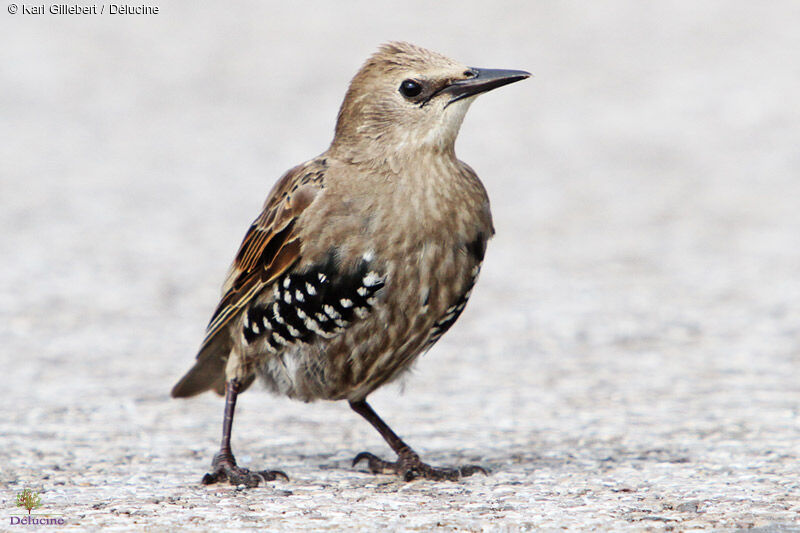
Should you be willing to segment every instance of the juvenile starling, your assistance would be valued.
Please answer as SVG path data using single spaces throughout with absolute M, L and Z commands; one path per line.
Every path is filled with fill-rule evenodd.
M 261 212 L 247 232 L 223 286 L 223 296 L 211 319 L 195 364 L 172 390 L 172 397 L 187 397 L 212 389 L 226 396 L 221 447 L 202 483 L 225 481 L 250 487 L 285 474 L 279 471 L 250 471 L 237 465 L 229 443 L 236 398 L 259 376 L 273 392 L 302 400 L 347 400 L 352 409 L 373 425 L 398 456 L 396 462 L 385 461 L 369 453 L 360 453 L 352 464 L 365 460 L 372 473 L 394 473 L 406 480 L 418 478 L 451 480 L 485 470 L 477 466 L 434 468 L 422 462 L 417 454 L 390 429 L 365 401 L 371 392 L 401 375 L 452 326 L 464 308 L 478 276 L 488 239 L 494 234 L 487 193 L 474 171 L 456 158 L 453 146 L 465 113 L 477 94 L 530 77 L 526 71 L 469 68 L 437 53 L 406 43 L 391 41 L 370 57 L 353 79 L 341 106 L 332 143 L 325 153 L 288 171 L 273 187 Z

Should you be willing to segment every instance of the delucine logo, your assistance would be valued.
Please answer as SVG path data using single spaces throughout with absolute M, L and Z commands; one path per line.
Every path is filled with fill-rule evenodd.
M 12 515 L 10 518 L 10 525 L 65 525 L 66 521 L 62 516 L 51 514 L 40 514 L 42 515 L 31 514 L 32 510 L 42 507 L 40 494 L 29 489 L 25 489 L 17 494 L 16 506 L 27 510 L 27 515 Z

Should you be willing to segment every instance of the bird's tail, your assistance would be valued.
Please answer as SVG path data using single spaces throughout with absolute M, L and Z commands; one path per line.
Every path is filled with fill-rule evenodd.
M 232 339 L 225 331 L 215 336 L 201 348 L 194 365 L 180 380 L 173 388 L 171 392 L 171 397 L 190 397 L 212 389 L 220 395 L 225 395 L 225 372 L 227 361 L 232 349 Z

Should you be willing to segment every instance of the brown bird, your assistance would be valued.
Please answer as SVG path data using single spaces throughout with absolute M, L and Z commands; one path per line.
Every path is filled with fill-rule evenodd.
M 279 471 L 250 471 L 237 465 L 229 443 L 236 398 L 259 376 L 273 392 L 302 400 L 347 400 L 352 409 L 373 425 L 398 456 L 396 462 L 385 461 L 369 453 L 358 454 L 353 464 L 365 459 L 372 473 L 395 473 L 403 478 L 454 479 L 484 471 L 481 467 L 435 468 L 425 464 L 370 407 L 365 399 L 374 390 L 400 376 L 451 327 L 464 308 L 478 276 L 488 239 L 494 234 L 487 193 L 474 171 L 455 157 L 454 144 L 465 113 L 478 94 L 531 76 L 525 71 L 470 68 L 437 53 L 406 43 L 391 41 L 370 57 L 353 79 L 340 109 L 332 145 L 321 155 L 288 171 L 271 190 L 263 209 L 246 234 L 224 284 L 222 299 L 213 315 L 193 368 L 173 387 L 172 397 L 187 397 L 212 389 L 226 396 L 221 447 L 202 483 L 225 481 L 250 487 L 286 474 Z

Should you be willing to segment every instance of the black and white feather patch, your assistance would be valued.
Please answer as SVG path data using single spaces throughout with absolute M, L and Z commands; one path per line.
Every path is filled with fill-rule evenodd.
M 427 347 L 438 341 L 441 336 L 449 330 L 459 317 L 463 311 L 467 303 L 478 276 L 480 270 L 480 266 L 475 266 L 472 272 L 472 277 L 470 282 L 467 286 L 465 292 L 459 296 L 457 300 L 445 311 L 444 315 L 437 320 L 431 328 L 430 335 L 427 342 Z
M 311 342 L 315 337 L 330 338 L 336 336 L 355 321 L 365 318 L 373 307 L 377 294 L 385 285 L 385 277 L 371 267 L 372 262 L 364 258 L 356 269 L 345 273 L 339 268 L 333 251 L 325 263 L 315 265 L 305 271 L 286 273 L 273 285 L 271 302 L 251 306 L 246 313 L 243 332 L 246 342 L 250 343 L 260 338 L 265 338 L 268 351 L 277 352 L 284 346 L 297 342 Z
M 430 335 L 427 342 L 427 347 L 438 341 L 441 336 L 449 330 L 463 311 L 468 301 L 478 277 L 486 249 L 486 240 L 480 232 L 475 240 L 466 244 L 466 250 L 469 255 L 474 258 L 477 262 L 470 273 L 470 280 L 463 292 L 456 300 L 434 324 L 431 329 Z

